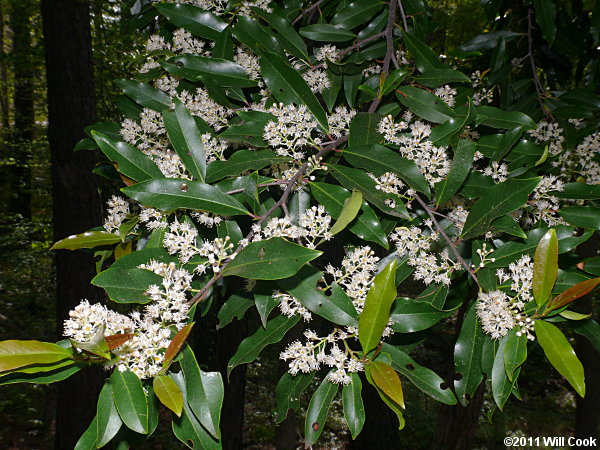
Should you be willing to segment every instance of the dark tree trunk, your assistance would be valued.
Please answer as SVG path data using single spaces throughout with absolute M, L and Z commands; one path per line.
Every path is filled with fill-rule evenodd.
M 33 138 L 34 110 L 34 69 L 31 32 L 31 18 L 33 14 L 33 2 L 27 1 L 19 1 L 12 4 L 11 18 L 10 23 L 13 34 L 13 49 L 12 54 L 14 81 L 14 126 L 12 136 L 13 147 L 12 152 L 16 162 L 11 171 L 12 191 L 10 211 L 20 214 L 24 217 L 30 217 L 31 183 L 31 172 L 29 166 L 29 161 L 31 157 L 31 142 Z
M 362 377 L 362 384 L 363 388 L 362 393 L 366 418 L 364 426 L 362 431 L 355 440 L 351 442 L 349 448 L 352 450 L 397 450 L 401 448 L 399 429 L 399 423 L 395 414 L 381 399 L 377 391 Z
M 95 105 L 89 12 L 89 3 L 78 0 L 41 0 L 48 90 L 48 115 L 49 123 L 48 138 L 52 155 L 53 231 L 55 241 L 69 235 L 82 232 L 101 223 L 101 207 L 94 176 L 91 172 L 95 163 L 94 152 L 85 151 L 74 153 L 72 148 L 83 136 L 83 128 L 95 121 Z M 60 384 L 57 411 L 55 448 L 60 449 L 73 448 L 79 437 L 87 427 L 94 416 L 96 399 L 103 380 L 102 373 L 86 371 Z M 57 313 L 59 333 L 62 334 L 61 324 L 72 308 L 85 298 L 92 302 L 99 301 L 101 292 L 89 284 L 96 271 L 90 253 L 58 251 L 56 255 L 57 293 Z
M 9 119 L 9 114 L 8 80 L 6 58 L 7 54 L 4 47 L 5 37 L 4 31 L 5 21 L 5 14 L 2 7 L 0 7 L 0 107 L 1 115 L 0 122 L 2 125 L 4 132 L 7 132 L 10 126 Z

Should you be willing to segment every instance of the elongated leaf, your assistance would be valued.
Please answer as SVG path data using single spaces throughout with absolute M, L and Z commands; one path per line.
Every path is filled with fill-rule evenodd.
M 377 144 L 373 144 L 366 146 L 351 147 L 343 151 L 344 158 L 353 166 L 366 169 L 375 175 L 380 176 L 387 172 L 395 173 L 401 178 L 408 183 L 411 188 L 429 195 L 430 191 L 429 185 L 417 166 L 414 162 L 402 157 L 397 153 L 384 146 Z
M 342 392 L 343 407 L 344 417 L 352 436 L 352 440 L 356 438 L 363 428 L 366 417 L 362 396 L 362 384 L 360 377 L 356 372 L 349 374 L 351 382 L 344 386 Z
M 265 52 L 261 55 L 260 62 L 261 72 L 267 86 L 272 93 L 275 99 L 286 104 L 294 103 L 297 104 L 305 104 L 320 125 L 323 131 L 328 132 L 328 124 L 326 115 L 323 108 L 305 81 L 299 73 L 289 65 L 289 63 L 280 56 L 274 53 L 269 52 Z
M 516 371 L 525 361 L 527 357 L 527 344 L 528 340 L 526 335 L 517 336 L 517 329 L 513 328 L 508 335 L 504 349 L 504 368 L 509 380 L 512 382 Z
M 250 299 L 237 294 L 231 296 L 223 305 L 220 309 L 217 316 L 219 320 L 218 329 L 222 328 L 232 322 L 234 318 L 241 320 L 249 308 L 253 306 L 254 302 Z
M 363 196 L 368 202 L 387 214 L 397 217 L 406 218 L 410 217 L 404 205 L 399 197 L 393 194 L 387 194 L 377 190 L 375 181 L 368 176 L 363 170 L 350 168 L 340 165 L 330 166 L 332 176 L 341 183 L 347 190 L 359 189 L 363 194 Z M 387 199 L 392 199 L 394 203 L 389 207 Z
M 583 281 L 569 288 L 554 298 L 548 303 L 547 308 L 550 310 L 558 309 L 577 299 L 582 297 L 592 291 L 600 282 L 600 277 L 595 278 Z
M 375 277 L 366 297 L 363 311 L 360 316 L 359 321 L 359 338 L 364 354 L 366 354 L 378 345 L 384 330 L 389 320 L 391 306 L 396 297 L 395 273 L 397 266 L 397 260 L 394 259 Z
M 586 337 L 594 347 L 596 351 L 600 353 L 600 324 L 596 321 L 592 319 L 588 319 L 582 321 L 571 324 L 575 332 L 581 335 Z
M 400 406 L 404 408 L 404 400 L 402 386 L 399 376 L 394 369 L 384 362 L 378 361 L 374 361 L 369 366 L 370 375 L 377 387 L 381 390 L 393 401 Z
M 84 365 L 72 362 L 72 364 L 64 365 L 60 362 L 53 365 L 49 365 L 35 368 L 43 370 L 34 370 L 35 365 L 24 369 L 18 369 L 0 374 L 0 386 L 5 385 L 19 383 L 46 384 L 58 382 L 68 378 L 82 369 Z
M 122 421 L 119 415 L 114 401 L 112 384 L 106 382 L 101 391 L 98 399 L 96 420 L 97 430 L 97 437 L 96 444 L 97 448 L 101 448 L 113 439 L 120 429 L 122 425 Z
M 498 108 L 489 106 L 479 106 L 477 109 L 477 116 L 476 123 L 485 125 L 494 128 L 505 129 L 510 130 L 516 128 L 522 128 L 522 130 L 536 129 L 536 124 L 530 117 L 523 113 L 516 111 L 504 111 Z
M 382 114 L 372 113 L 358 112 L 354 117 L 350 123 L 349 146 L 352 147 L 362 146 L 381 143 L 382 139 L 382 135 L 378 131 L 378 125 L 382 118 Z
M 418 364 L 407 354 L 401 350 L 387 343 L 384 343 L 380 354 L 377 359 L 386 362 L 396 370 L 407 378 L 419 389 L 426 394 L 438 401 L 447 404 L 452 405 L 457 403 L 455 396 L 448 387 L 442 388 L 444 380 L 431 370 Z
M 218 40 L 223 32 L 227 28 L 227 24 L 214 14 L 194 6 L 187 4 L 180 4 L 158 3 L 153 6 L 173 24 L 178 27 L 183 28 L 189 31 L 194 35 L 212 40 Z
M 121 238 L 115 234 L 102 231 L 89 231 L 87 232 L 70 236 L 55 243 L 50 250 L 66 249 L 73 250 L 84 248 L 92 248 L 102 246 L 115 244 L 121 242 Z
M 224 395 L 224 385 L 220 372 L 205 372 L 200 369 L 194 354 L 188 345 L 183 350 L 183 357 L 180 361 L 185 380 L 185 388 L 187 403 L 204 428 L 213 436 L 218 439 L 220 438 L 220 419 L 221 411 Z
M 333 399 L 338 391 L 339 385 L 325 379 L 313 394 L 307 410 L 305 421 L 305 446 L 312 446 L 318 439 L 324 428 L 329 408 Z
M 544 38 L 550 47 L 552 45 L 555 38 L 557 29 L 556 24 L 556 16 L 557 12 L 554 0 L 534 0 L 535 16 L 536 21 L 540 27 Z
M 600 230 L 600 207 L 588 206 L 572 206 L 574 207 L 562 208 L 558 213 L 570 224 L 574 226 L 594 229 L 596 230 Z
M 499 344 L 494 360 L 492 371 L 492 391 L 493 397 L 500 410 L 502 410 L 514 387 L 521 368 L 517 368 L 515 373 L 513 373 L 513 382 L 508 377 L 505 368 L 505 350 L 508 337 L 504 337 L 500 339 Z
M 166 375 L 161 375 L 153 378 L 153 386 L 154 392 L 163 405 L 175 413 L 180 418 L 183 408 L 183 394 L 175 382 Z
M 390 314 L 390 319 L 393 323 L 391 327 L 395 331 L 403 333 L 412 333 L 430 328 L 444 318 L 448 317 L 454 313 L 454 311 L 445 311 L 435 308 L 430 302 L 422 301 L 418 301 L 408 298 L 399 298 L 393 303 Z
M 112 138 L 97 132 L 93 131 L 92 136 L 104 154 L 112 161 L 116 162 L 118 171 L 127 177 L 137 181 L 143 181 L 155 178 L 165 178 L 160 170 L 149 157 L 145 155 L 142 151 L 131 145 L 124 142 L 115 140 Z
M 257 310 L 259 314 L 261 320 L 262 326 L 266 328 L 268 320 L 269 315 L 274 308 L 278 305 L 279 301 L 270 294 L 264 294 L 254 293 L 254 302 Z
M 293 296 L 306 308 L 310 311 L 315 313 L 338 325 L 353 326 L 358 326 L 358 315 L 351 301 L 348 297 L 344 290 L 334 283 L 329 296 L 325 296 L 317 286 L 318 281 L 323 278 L 323 273 L 313 266 L 307 265 L 300 270 L 296 275 L 278 282 L 279 286 Z
M 162 112 L 166 130 L 170 140 L 186 168 L 199 181 L 204 182 L 206 174 L 206 158 L 200 132 L 192 115 L 181 102 L 176 101 L 175 111 L 166 110 Z
M 171 101 L 170 97 L 162 91 L 148 84 L 132 80 L 121 79 L 114 81 L 123 91 L 126 95 L 142 106 L 159 112 L 170 107 Z
M 308 60 L 309 58 L 307 49 L 304 41 L 294 28 L 294 27 L 288 19 L 276 13 L 271 13 L 256 7 L 251 9 L 261 17 L 266 20 L 270 27 L 274 28 L 278 33 L 277 37 L 286 50 L 292 55 L 301 59 Z
M 462 235 L 464 239 L 475 237 L 485 233 L 494 219 L 513 211 L 524 205 L 527 200 L 529 195 L 539 183 L 541 178 L 537 177 L 529 179 L 510 179 L 506 181 L 495 185 L 487 189 L 473 206 L 470 211 L 464 226 Z
M 257 55 L 261 55 L 266 52 L 275 52 L 284 58 L 285 52 L 279 40 L 273 36 L 271 32 L 263 27 L 256 21 L 249 17 L 237 15 L 237 22 L 233 28 L 232 31 L 234 37 L 253 51 Z
M 260 280 L 270 280 L 286 278 L 293 275 L 306 263 L 320 256 L 322 252 L 310 249 L 290 242 L 282 238 L 272 238 L 265 241 L 254 242 L 243 248 L 233 261 L 229 263 L 223 272 L 224 277 L 232 275 Z
M 107 346 L 109 350 L 113 350 L 121 346 L 127 342 L 136 335 L 133 333 L 121 333 L 123 334 L 118 334 L 107 336 L 104 338 L 106 342 Z
M 102 272 L 95 277 L 91 282 L 94 285 L 103 288 L 107 293 L 110 299 L 118 303 L 139 303 L 144 304 L 150 302 L 151 299 L 145 294 L 151 285 L 160 285 L 163 279 L 158 275 L 148 270 L 135 268 L 126 270 L 122 269 L 109 269 Z
M 113 390 L 113 399 L 120 416 L 124 424 L 129 428 L 137 433 L 146 434 L 148 431 L 148 406 L 145 393 L 139 378 L 133 372 L 115 370 L 109 380 Z
M 304 27 L 299 30 L 300 35 L 301 35 L 315 41 L 328 42 L 346 42 L 355 38 L 356 34 L 337 26 L 329 24 L 315 24 Z
M 98 428 L 98 419 L 96 415 L 89 426 L 82 435 L 77 442 L 73 450 L 93 450 L 97 448 Z
M 165 352 L 162 363 L 163 367 L 168 367 L 173 359 L 179 352 L 184 345 L 188 337 L 192 330 L 194 323 L 190 323 L 181 328 L 173 338 L 169 344 Z
M 217 187 L 198 182 L 179 179 L 163 179 L 161 180 L 151 180 L 122 189 L 125 194 L 145 205 L 165 210 L 169 210 L 183 208 L 206 211 L 221 215 L 245 215 L 249 212 L 233 197 L 227 194 Z
M 452 109 L 438 97 L 432 93 L 422 89 L 410 86 L 403 86 L 396 91 L 396 95 L 399 101 L 417 115 L 429 121 L 441 124 L 457 116 Z
M 582 398 L 585 394 L 585 386 L 583 366 L 577 357 L 573 349 L 564 335 L 556 326 L 543 320 L 537 320 L 534 325 L 537 339 L 550 363 L 554 366 L 559 373 L 565 377 Z
M 415 64 L 418 70 L 421 72 L 444 69 L 448 69 L 448 67 L 441 62 L 434 51 L 413 35 L 407 32 L 403 32 L 402 36 L 407 49 L 411 52 L 415 59 Z
M 551 229 L 542 238 L 537 246 L 534 259 L 532 289 L 538 308 L 542 307 L 548 300 L 552 292 L 558 273 L 558 242 L 555 230 Z
M 463 108 L 459 107 L 456 111 L 457 117 L 447 121 L 440 126 L 434 128 L 429 136 L 429 140 L 436 146 L 446 146 L 455 141 L 465 128 L 468 125 L 475 119 L 475 107 L 473 104 L 472 100 L 469 99 L 467 106 Z
M 330 230 L 331 235 L 335 235 L 344 229 L 350 223 L 354 220 L 358 213 L 361 207 L 362 203 L 362 193 L 358 190 L 353 190 L 351 196 L 345 200 L 342 210 L 338 218 Z
M 243 172 L 249 170 L 256 170 L 261 169 L 269 165 L 278 164 L 283 164 L 289 162 L 290 158 L 278 156 L 277 154 L 270 150 L 250 151 L 252 150 L 241 150 L 236 152 L 226 161 L 215 161 L 209 164 L 207 171 L 207 182 L 211 183 L 227 176 L 238 176 Z
M 431 69 L 425 70 L 422 74 L 415 77 L 415 81 L 420 84 L 428 87 L 435 88 L 451 82 L 470 82 L 470 79 L 460 71 L 448 68 L 439 68 L 435 69 Z
M 341 28 L 349 30 L 366 23 L 376 14 L 382 10 L 382 2 L 375 0 L 359 0 L 349 4 L 334 15 L 331 21 L 332 24 Z
M 236 352 L 230 360 L 228 364 L 227 371 L 229 375 L 234 368 L 238 365 L 254 361 L 259 354 L 266 346 L 280 341 L 283 337 L 299 320 L 298 316 L 288 317 L 281 315 L 267 322 L 266 328 L 259 327 L 255 333 L 242 341 Z
M 462 379 L 454 381 L 456 393 L 461 404 L 466 405 L 468 402 L 467 395 L 471 397 L 481 382 L 483 377 L 481 362 L 481 357 L 483 345 L 483 337 L 480 325 L 477 320 L 475 303 L 471 303 L 465 315 L 462 327 L 454 349 L 454 356 L 456 372 L 462 374 Z
M 369 206 L 367 202 L 362 202 L 361 210 L 356 219 L 349 227 L 350 231 L 362 239 L 375 242 L 387 249 L 388 245 L 386 235 L 373 209 Z M 315 182 L 310 182 L 311 192 L 318 202 L 324 206 L 328 214 L 337 220 L 343 208 L 344 202 L 351 196 L 350 191 L 340 186 L 325 183 Z
M 56 344 L 32 340 L 8 340 L 0 342 L 0 372 L 11 370 L 30 365 L 37 364 L 49 364 L 72 358 L 72 352 L 68 349 L 62 347 Z
M 316 372 L 304 373 L 301 372 L 293 376 L 286 372 L 278 382 L 275 393 L 276 401 L 276 407 L 273 413 L 275 421 L 278 424 L 285 420 L 290 409 L 297 410 L 300 406 L 299 397 L 306 389 L 314 378 Z
M 439 207 L 449 201 L 458 191 L 466 179 L 473 164 L 473 158 L 476 148 L 473 142 L 465 140 L 460 140 L 457 147 L 454 150 L 454 155 L 449 173 L 447 177 L 436 184 L 436 203 Z
M 553 192 L 552 195 L 559 198 L 576 199 L 585 199 L 589 200 L 600 199 L 600 185 L 590 185 L 578 182 L 574 182 L 572 183 L 568 183 L 563 186 L 563 190 L 558 192 Z
M 220 87 L 252 87 L 256 85 L 256 81 L 250 79 L 243 67 L 229 60 L 190 54 L 191 55 L 183 55 L 168 59 L 166 67 L 169 72 L 183 77 L 192 81 L 204 80 L 213 81 L 218 81 Z

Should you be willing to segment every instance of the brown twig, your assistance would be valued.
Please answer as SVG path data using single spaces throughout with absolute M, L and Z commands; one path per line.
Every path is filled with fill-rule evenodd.
M 301 179 L 309 167 L 308 161 L 300 167 L 296 173 L 290 180 L 286 181 L 286 187 L 283 193 L 277 202 L 271 206 L 269 210 L 259 217 L 256 223 L 259 226 L 267 220 L 275 210 L 282 206 L 287 200 L 297 182 Z M 192 305 L 202 301 L 207 295 L 210 289 L 218 280 L 222 278 L 225 269 L 231 260 L 227 260 L 221 267 L 217 275 L 210 279 L 207 283 L 189 302 Z M 346 142 L 348 139 L 347 135 L 332 141 L 328 142 L 324 144 L 315 156 L 316 161 L 330 151 L 334 150 L 339 145 Z M 251 241 L 255 233 L 252 229 L 243 239 L 247 242 Z M 241 244 L 234 252 L 236 255 L 243 247 Z
M 294 25 L 297 23 L 304 17 L 311 12 L 316 8 L 317 8 L 322 4 L 324 0 L 318 0 L 318 1 L 309 7 L 302 11 L 300 15 L 297 18 L 292 21 L 292 25 Z
M 403 28 L 405 32 L 408 32 L 408 26 L 405 12 L 403 7 L 402 0 L 398 0 L 398 5 L 400 12 L 403 24 Z
M 287 184 L 288 180 L 277 180 L 277 181 L 266 183 L 258 184 L 257 187 L 265 187 L 281 185 Z M 231 195 L 239 193 L 244 192 L 245 188 L 239 188 L 241 189 L 230 190 L 232 191 L 227 191 L 226 194 Z
M 534 86 L 536 90 L 538 103 L 539 103 L 542 111 L 547 118 L 553 119 L 553 115 L 543 101 L 543 99 L 545 96 L 544 90 L 539 79 L 533 53 L 532 24 L 532 10 L 533 9 L 529 8 L 527 17 L 528 23 L 528 29 L 527 33 L 528 41 L 528 56 L 530 61 Z
M 455 256 L 460 263 L 467 271 L 476 284 L 480 287 L 477 277 L 472 269 L 466 261 L 462 257 L 457 250 L 455 245 L 445 232 L 439 223 L 434 216 L 433 212 L 421 198 L 420 198 L 418 194 L 414 197 L 423 208 L 435 225 L 438 231 L 446 241 L 450 247 Z
M 394 60 L 393 30 L 395 25 L 396 12 L 397 4 L 397 0 L 391 0 L 389 4 L 389 12 L 387 24 L 384 32 L 386 39 L 386 52 L 383 64 L 382 72 L 386 78 L 389 74 L 389 70 L 391 61 Z M 377 96 L 370 106 L 368 112 L 373 113 L 377 108 L 381 101 L 381 97 Z M 397 62 L 395 62 L 396 66 Z

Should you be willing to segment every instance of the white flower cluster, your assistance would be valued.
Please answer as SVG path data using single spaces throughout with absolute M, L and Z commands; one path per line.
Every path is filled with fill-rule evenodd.
M 549 122 L 543 120 L 538 123 L 537 129 L 528 131 L 528 134 L 535 138 L 538 143 L 545 143 L 548 147 L 549 152 L 553 155 L 556 155 L 562 152 L 562 144 L 564 140 L 563 134 L 563 130 L 557 123 Z
M 456 89 L 453 88 L 448 85 L 445 85 L 434 90 L 434 94 L 447 104 L 451 108 L 453 108 L 455 104 L 455 97 L 457 93 Z
M 350 123 L 356 114 L 356 110 L 348 108 L 344 106 L 337 106 L 332 114 L 328 115 L 328 123 L 331 136 L 336 139 L 348 134 L 349 130 Z
M 264 138 L 270 146 L 275 147 L 277 155 L 290 157 L 296 160 L 301 160 L 305 158 L 305 153 L 300 149 L 309 144 L 317 145 L 319 141 L 311 137 L 312 132 L 316 129 L 317 125 L 316 121 L 305 105 L 301 105 L 297 107 L 294 105 L 285 105 L 281 103 L 271 107 L 268 112 L 276 116 L 277 120 L 268 122 L 264 130 Z
M 250 79 L 256 80 L 260 78 L 260 67 L 258 59 L 255 55 L 247 51 L 241 47 L 237 47 L 236 52 L 234 56 L 234 62 L 241 66 L 248 75 Z
M 455 227 L 457 231 L 457 235 L 461 234 L 469 212 L 463 205 L 457 205 L 455 208 L 447 213 L 447 217 L 453 222 Z
M 326 378 L 333 383 L 345 385 L 351 382 L 349 373 L 355 373 L 364 370 L 364 367 L 355 353 L 347 347 L 345 340 L 351 338 L 356 339 L 357 334 L 336 329 L 324 338 L 319 337 L 313 330 L 307 330 L 304 334 L 307 339 L 305 345 L 299 341 L 292 342 L 280 355 L 281 360 L 289 361 L 289 373 L 295 375 L 300 372 L 305 373 L 319 370 L 323 364 L 333 369 Z M 341 350 L 337 343 L 339 341 L 344 341 L 345 352 Z M 331 344 L 329 351 L 326 347 Z
M 478 106 L 485 102 L 489 104 L 493 101 L 493 89 L 489 89 L 489 90 L 485 87 L 483 85 L 481 72 L 478 70 L 471 74 L 472 86 L 475 91 L 472 98 L 474 105 Z
M 104 223 L 104 227 L 107 232 L 113 233 L 118 232 L 119 228 L 130 212 L 129 203 L 124 198 L 117 196 L 113 196 L 107 201 L 108 213 Z
M 225 152 L 228 148 L 228 144 L 225 140 L 213 137 L 210 133 L 206 133 L 201 135 L 201 139 L 203 144 L 207 163 L 208 164 L 214 161 L 218 160 L 225 161 Z
M 548 176 L 544 176 L 531 195 L 529 203 L 533 208 L 531 215 L 526 218 L 526 225 L 531 225 L 537 221 L 542 220 L 550 226 L 563 225 L 568 225 L 566 221 L 558 215 L 558 211 L 561 206 L 560 199 L 550 193 L 564 190 L 564 183 L 552 174 Z
M 214 12 L 220 14 L 224 12 L 227 5 L 227 0 L 168 0 L 167 3 L 188 4 L 193 5 L 205 10 Z M 165 0 L 150 0 L 154 3 L 159 2 Z
M 303 73 L 302 76 L 307 83 L 311 90 L 316 94 L 321 93 L 327 89 L 331 86 L 331 82 L 325 70 L 316 70 L 309 70 Z
M 311 312 L 304 307 L 296 298 L 288 294 L 278 291 L 274 291 L 272 295 L 273 298 L 279 301 L 279 308 L 282 314 L 286 315 L 287 317 L 291 317 L 295 315 L 299 315 L 307 322 L 312 321 L 312 316 Z
M 195 219 L 201 224 L 209 228 L 213 228 L 223 221 L 223 219 L 221 216 L 210 213 L 197 211 L 191 213 L 191 216 Z
M 402 156 L 410 160 L 414 161 L 423 175 L 432 186 L 443 179 L 448 173 L 450 169 L 450 162 L 444 148 L 434 146 L 430 141 L 425 139 L 431 134 L 431 127 L 420 121 L 416 121 L 411 124 L 408 123 L 412 116 L 408 113 L 400 123 L 395 123 L 392 116 L 387 116 L 382 119 L 379 124 L 378 131 L 384 136 L 384 140 L 399 147 L 399 150 Z M 402 133 L 408 129 L 410 127 L 410 133 Z
M 186 107 L 192 114 L 201 117 L 206 123 L 217 131 L 227 126 L 229 117 L 233 115 L 234 111 L 219 104 L 210 97 L 206 89 L 198 87 L 194 94 L 184 90 L 179 93 L 177 97 Z
M 573 173 L 584 179 L 586 184 L 600 184 L 600 162 L 598 159 L 598 150 L 600 147 L 600 130 L 585 137 L 583 141 L 572 151 L 561 154 L 558 161 L 552 163 L 556 166 L 560 167 L 561 174 L 568 181 Z
M 196 247 L 196 239 L 198 235 L 198 231 L 191 223 L 186 221 L 180 223 L 176 217 L 175 219 L 169 226 L 169 231 L 165 233 L 163 244 L 170 254 L 178 254 L 181 263 L 185 264 L 196 254 L 198 254 L 198 250 Z
M 533 263 L 528 255 L 524 255 L 517 261 L 509 265 L 508 274 L 502 269 L 497 270 L 497 276 L 501 284 L 509 288 L 515 295 L 510 295 L 503 291 L 498 290 L 487 293 L 480 292 L 478 297 L 477 314 L 481 322 L 484 332 L 491 335 L 493 339 L 501 338 L 516 326 L 520 326 L 517 336 L 526 335 L 528 339 L 533 340 L 534 320 L 527 316 L 523 311 L 527 303 L 533 300 L 532 290 L 533 270 Z
M 100 331 L 105 336 L 126 333 L 132 333 L 135 329 L 135 322 L 130 318 L 110 310 L 99 303 L 92 305 L 86 300 L 82 300 L 79 305 L 69 312 L 69 319 L 65 320 L 64 325 L 64 335 L 73 339 L 79 342 L 88 342 L 95 338 Z
M 144 223 L 146 227 L 150 230 L 161 229 L 166 229 L 169 225 L 165 219 L 167 216 L 158 210 L 150 207 L 146 207 L 142 206 L 142 209 L 139 215 L 140 222 Z
M 328 44 L 316 50 L 314 54 L 317 60 L 323 63 L 323 67 L 327 67 L 327 61 L 337 62 L 340 58 L 340 52 L 334 45 Z
M 493 182 L 499 183 L 507 180 L 508 168 L 506 164 L 500 163 L 496 161 L 492 161 L 490 166 L 486 167 L 482 172 L 484 175 L 489 176 L 495 181 Z
M 368 172 L 368 176 L 376 182 L 376 189 L 382 192 L 392 194 L 399 195 L 401 194 L 400 189 L 404 187 L 405 185 L 395 173 L 387 172 L 382 175 L 378 177 Z
M 208 261 L 205 263 L 199 264 L 196 270 L 199 273 L 204 273 L 209 266 L 215 275 L 221 270 L 221 266 L 227 261 L 234 260 L 237 254 L 233 251 L 234 246 L 230 241 L 230 237 L 226 236 L 225 238 L 216 238 L 211 241 L 205 241 L 197 252 L 201 256 L 205 257 Z

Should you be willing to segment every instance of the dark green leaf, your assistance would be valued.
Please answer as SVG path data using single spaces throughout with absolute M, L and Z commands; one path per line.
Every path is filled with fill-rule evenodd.
M 209 164 L 207 171 L 207 182 L 211 183 L 227 176 L 237 176 L 248 170 L 257 170 L 269 165 L 278 164 L 283 164 L 291 160 L 290 158 L 278 156 L 277 154 L 270 150 L 250 151 L 252 150 L 238 150 L 226 161 L 215 161 Z
M 445 179 L 437 183 L 435 187 L 436 191 L 436 203 L 439 207 L 449 201 L 458 191 L 466 179 L 473 164 L 473 158 L 475 151 L 475 143 L 465 140 L 460 140 L 457 147 L 454 150 L 454 155 L 449 174 Z
M 259 314 L 261 320 L 262 326 L 266 328 L 268 320 L 269 315 L 274 308 L 278 305 L 279 301 L 270 294 L 260 294 L 256 293 L 254 296 L 254 303 Z
M 596 230 L 600 230 L 600 207 L 588 206 L 575 206 L 571 207 L 563 208 L 558 212 L 568 223 L 574 226 L 594 229 Z
M 517 370 L 525 361 L 527 357 L 527 344 L 528 340 L 526 335 L 524 333 L 520 336 L 517 335 L 517 329 L 513 328 L 509 333 L 506 340 L 504 351 L 504 368 L 509 380 L 513 381 L 513 377 Z M 516 382 L 516 377 L 514 379 Z
M 315 24 L 304 27 L 299 30 L 300 35 L 315 41 L 326 42 L 346 42 L 355 38 L 355 34 L 338 26 L 327 24 Z
M 243 67 L 229 60 L 197 55 L 183 55 L 168 59 L 166 67 L 169 72 L 192 81 L 207 80 L 218 80 L 219 87 L 252 87 L 256 85 L 256 81 L 250 79 Z
M 214 14 L 189 4 L 178 4 L 160 3 L 154 5 L 156 9 L 172 23 L 176 26 L 187 30 L 197 36 L 217 41 L 227 27 L 227 24 Z
M 586 337 L 594 347 L 596 351 L 600 353 L 600 324 L 593 319 L 589 319 L 576 323 L 572 324 L 572 327 L 576 333 Z
M 328 413 L 329 408 L 340 386 L 325 379 L 313 394 L 306 413 L 305 424 L 305 446 L 312 446 L 318 439 L 324 428 Z
M 460 333 L 454 348 L 454 356 L 456 372 L 461 374 L 462 378 L 454 382 L 457 396 L 462 405 L 468 404 L 467 395 L 472 396 L 483 379 L 481 359 L 483 344 L 483 336 L 480 325 L 477 320 L 475 304 L 473 301 L 469 306 L 464 318 Z M 504 373 L 504 368 L 502 365 L 502 370 Z
M 219 311 L 217 317 L 219 321 L 218 326 L 219 329 L 224 327 L 233 321 L 234 318 L 241 320 L 244 316 L 246 312 L 254 303 L 251 299 L 236 294 L 228 298 Z
M 431 88 L 435 88 L 451 82 L 470 82 L 470 79 L 460 71 L 448 68 L 441 68 L 433 69 L 424 70 L 422 74 L 415 77 L 415 81 L 420 84 Z
M 344 417 L 352 436 L 354 440 L 362 430 L 366 417 L 362 397 L 362 385 L 360 377 L 357 373 L 350 373 L 351 382 L 344 386 L 342 392 L 343 407 Z
M 336 235 L 355 219 L 362 205 L 362 193 L 358 190 L 353 190 L 350 197 L 345 199 L 343 207 L 336 221 L 333 225 L 330 230 L 331 235 Z
M 273 413 L 275 421 L 278 424 L 285 420 L 289 409 L 296 410 L 300 407 L 299 397 L 306 389 L 314 378 L 316 372 L 304 373 L 301 372 L 294 376 L 286 372 L 278 382 L 275 393 L 276 401 L 276 407 Z
M 376 144 L 382 142 L 382 136 L 378 131 L 378 125 L 382 118 L 381 114 L 372 113 L 358 112 L 354 117 L 350 123 L 349 144 L 350 147 L 365 145 Z
M 540 27 L 544 38 L 550 47 L 552 46 L 557 32 L 556 21 L 556 16 L 557 12 L 554 0 L 534 0 L 535 16 L 536 21 Z
M 445 311 L 437 309 L 429 301 L 418 301 L 408 298 L 398 298 L 392 305 L 390 320 L 393 322 L 392 327 L 393 331 L 404 333 L 412 333 L 430 328 L 444 318 L 452 315 L 455 311 Z
M 505 368 L 505 351 L 508 337 L 504 337 L 500 339 L 498 348 L 494 360 L 492 371 L 492 391 L 493 397 L 500 410 L 502 410 L 512 391 L 516 383 L 521 368 L 517 368 L 513 375 L 514 380 L 512 382 L 507 375 Z
M 162 281 L 162 277 L 146 269 L 135 268 L 133 269 L 109 269 L 102 272 L 95 277 L 91 282 L 94 285 L 103 288 L 107 293 L 110 299 L 118 303 L 139 303 L 144 304 L 150 302 L 150 298 L 145 294 L 150 285 L 160 285 Z
M 135 374 L 129 371 L 123 371 L 115 370 L 109 380 L 112 387 L 114 403 L 124 424 L 129 428 L 137 433 L 146 434 L 148 431 L 148 406 L 146 396 L 140 380 Z
M 489 106 L 479 106 L 476 108 L 477 114 L 476 123 L 485 125 L 494 128 L 505 129 L 510 130 L 516 128 L 522 128 L 523 130 L 536 129 L 536 124 L 530 117 L 523 113 L 516 111 L 504 111 L 498 108 Z
M 123 91 L 129 97 L 142 106 L 159 112 L 170 107 L 171 101 L 170 97 L 162 91 L 148 84 L 132 80 L 121 79 L 114 81 Z
M 590 185 L 582 183 L 576 182 L 568 183 L 563 186 L 563 190 L 558 192 L 553 192 L 552 195 L 559 198 L 576 199 L 580 199 L 591 200 L 600 199 L 600 185 Z
M 434 51 L 413 35 L 407 32 L 403 32 L 402 35 L 406 47 L 415 58 L 415 64 L 418 70 L 422 72 L 444 69 L 446 70 L 449 68 L 441 62 Z
M 278 32 L 277 37 L 286 50 L 292 55 L 298 58 L 305 60 L 309 59 L 308 53 L 306 45 L 289 20 L 276 13 L 270 13 L 260 8 L 252 8 L 253 11 L 261 17 L 266 20 L 270 27 L 274 28 Z
M 432 93 L 422 89 L 410 86 L 404 86 L 396 90 L 396 96 L 400 102 L 408 108 L 418 116 L 428 121 L 441 124 L 457 116 L 452 109 L 438 97 Z
M 122 422 L 117 410 L 116 407 L 113 396 L 113 389 L 111 383 L 105 383 L 105 384 L 101 391 L 98 399 L 96 420 L 97 428 L 97 448 L 101 448 L 113 439 L 122 426 Z

